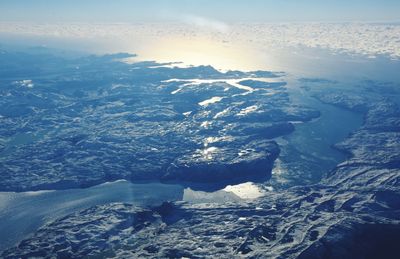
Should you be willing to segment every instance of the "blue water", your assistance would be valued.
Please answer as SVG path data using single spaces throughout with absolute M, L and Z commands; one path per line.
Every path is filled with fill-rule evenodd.
M 275 165 L 272 178 L 270 182 L 274 187 L 287 187 L 297 185 L 311 184 L 319 181 L 324 175 L 338 164 L 346 159 L 347 155 L 334 148 L 333 145 L 343 140 L 352 132 L 358 129 L 363 124 L 363 114 L 347 110 L 331 105 L 322 103 L 318 100 L 311 96 L 315 90 L 300 88 L 305 85 L 295 81 L 289 84 L 289 90 L 292 102 L 302 104 L 320 111 L 322 116 L 310 122 L 295 124 L 295 131 L 291 134 L 277 140 L 281 148 L 281 154 Z M 322 84 L 316 86 L 322 88 Z

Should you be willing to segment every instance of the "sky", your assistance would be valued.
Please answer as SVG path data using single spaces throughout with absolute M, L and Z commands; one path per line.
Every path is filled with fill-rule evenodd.
M 0 0 L 0 21 L 15 22 L 150 22 L 179 21 L 188 17 L 195 17 L 211 19 L 224 22 L 243 22 L 247 21 L 256 22 L 336 22 L 359 21 L 377 22 L 381 21 L 400 22 L 400 0 Z

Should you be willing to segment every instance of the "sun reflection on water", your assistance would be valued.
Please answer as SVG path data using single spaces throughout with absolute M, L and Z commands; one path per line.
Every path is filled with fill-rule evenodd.
M 260 57 L 260 53 L 253 48 L 239 44 L 228 42 L 218 41 L 199 36 L 195 37 L 184 37 L 179 35 L 171 36 L 166 38 L 154 40 L 150 39 L 144 44 L 135 47 L 135 50 L 140 56 L 133 58 L 133 61 L 155 60 L 161 63 L 175 61 L 183 63 L 178 64 L 173 64 L 173 66 L 190 66 L 211 65 L 219 70 L 226 71 L 235 69 L 246 70 L 257 70 L 265 66 L 265 61 Z

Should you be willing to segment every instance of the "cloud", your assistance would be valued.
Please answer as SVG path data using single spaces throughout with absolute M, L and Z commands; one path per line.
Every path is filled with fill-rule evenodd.
M 400 24 L 341 23 L 247 23 L 233 24 L 229 25 L 223 22 L 216 20 L 194 15 L 175 15 L 172 23 L 157 23 L 117 24 L 63 23 L 57 24 L 0 22 L 0 35 L 27 35 L 77 39 L 96 39 L 111 38 L 114 43 L 117 38 L 119 43 L 132 46 L 132 39 L 141 40 L 154 39 L 158 40 L 164 37 L 181 35 L 190 39 L 197 28 L 204 28 L 199 34 L 203 35 L 212 41 L 222 42 L 227 41 L 245 45 L 256 48 L 271 49 L 283 47 L 291 47 L 304 46 L 312 48 L 322 48 L 337 52 L 355 53 L 373 57 L 379 55 L 390 56 L 394 59 L 400 59 Z M 117 46 L 108 43 L 104 46 Z M 49 43 L 45 41 L 40 44 Z
M 183 15 L 180 20 L 185 23 L 189 25 L 197 26 L 198 27 L 212 30 L 225 33 L 229 30 L 229 28 L 228 24 L 224 23 L 224 22 L 209 18 L 195 15 L 187 14 L 189 15 Z

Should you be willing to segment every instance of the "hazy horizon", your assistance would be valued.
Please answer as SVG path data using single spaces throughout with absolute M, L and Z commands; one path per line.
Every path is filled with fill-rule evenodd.
M 155 22 L 197 20 L 202 20 L 210 22 L 339 22 L 400 22 L 400 2 L 393 0 L 363 0 L 352 0 L 348 1 L 342 0 L 330 0 L 326 1 L 308 0 L 299 1 L 291 0 L 278 1 L 268 0 L 255 0 L 249 1 L 239 0 L 234 2 L 226 0 L 217 1 L 205 0 L 180 0 L 176 1 L 166 0 L 135 1 L 121 0 L 114 1 L 94 0 L 81 1 L 73 0 L 68 1 L 64 0 L 59 1 L 37 0 L 29 1 L 23 0 L 17 1 L 3 0 L 0 12 L 0 22 L 106 22 L 110 23 L 125 22 Z

